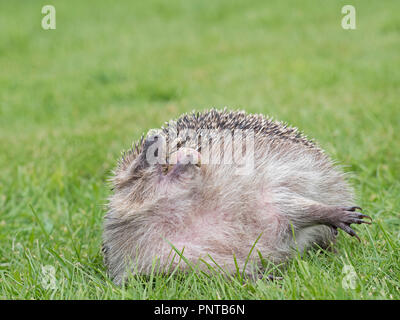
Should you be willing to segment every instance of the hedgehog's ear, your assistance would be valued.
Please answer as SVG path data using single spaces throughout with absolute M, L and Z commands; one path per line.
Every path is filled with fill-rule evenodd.
M 141 178 L 144 174 L 144 170 L 154 167 L 161 171 L 161 165 L 166 163 L 166 148 L 165 137 L 161 134 L 157 132 L 152 132 L 148 134 L 144 140 L 140 151 L 136 158 L 132 159 L 129 164 L 120 168 L 116 173 L 114 180 L 114 186 L 118 188 L 122 188 L 134 180 Z
M 136 172 L 154 165 L 160 165 L 166 163 L 166 142 L 165 138 L 160 131 L 156 130 L 151 130 L 146 137 L 144 141 L 142 150 L 133 165 L 132 170 Z

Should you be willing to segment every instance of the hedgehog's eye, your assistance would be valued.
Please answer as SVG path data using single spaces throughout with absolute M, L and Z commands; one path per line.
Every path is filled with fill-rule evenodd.
M 201 163 L 201 154 L 197 151 L 195 149 L 189 148 L 180 148 L 179 150 L 171 154 L 169 158 L 169 163 L 172 164 L 178 164 L 176 163 L 185 164 L 192 164 L 197 165 Z
M 162 165 L 162 172 L 165 176 L 166 175 L 173 169 L 173 165 L 171 164 L 166 164 Z
M 201 168 L 201 157 L 200 153 L 193 149 L 189 148 L 182 148 L 177 151 L 172 153 L 168 158 L 168 163 L 161 166 L 163 175 L 169 175 L 173 176 L 182 174 L 190 167 L 194 167 Z

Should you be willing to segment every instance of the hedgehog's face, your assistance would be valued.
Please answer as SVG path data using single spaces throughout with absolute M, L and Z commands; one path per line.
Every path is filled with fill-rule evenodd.
M 253 160 L 252 148 L 245 145 L 246 152 L 243 158 L 244 167 L 241 163 L 225 161 L 223 155 L 232 154 L 232 144 L 221 144 L 224 134 L 204 135 L 203 142 L 212 140 L 208 149 L 206 143 L 199 145 L 198 140 L 189 138 L 185 140 L 180 138 L 171 141 L 183 141 L 185 142 L 168 145 L 161 131 L 154 133 L 149 133 L 143 143 L 139 154 L 127 164 L 119 168 L 114 179 L 114 194 L 111 206 L 113 210 L 125 214 L 129 212 L 150 212 L 166 216 L 168 212 L 188 214 L 208 203 L 212 207 L 218 206 L 236 202 L 239 194 L 243 193 L 241 189 L 254 183 L 252 166 L 247 167 Z M 240 144 L 233 149 L 242 150 L 242 145 Z
M 194 149 L 185 147 L 181 147 L 167 154 L 164 141 L 160 135 L 151 135 L 146 138 L 141 152 L 132 163 L 123 170 L 119 171 L 114 179 L 115 185 L 115 192 L 125 195 L 129 195 L 129 200 L 134 207 L 142 206 L 144 204 L 151 204 L 157 203 L 160 199 L 167 200 L 181 199 L 185 197 L 192 197 L 200 187 L 202 178 L 201 157 L 200 153 Z

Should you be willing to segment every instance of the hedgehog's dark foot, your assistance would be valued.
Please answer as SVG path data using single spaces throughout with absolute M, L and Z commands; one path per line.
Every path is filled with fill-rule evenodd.
M 245 279 L 255 282 L 258 280 L 262 280 L 273 281 L 283 280 L 283 277 L 276 276 L 272 274 L 269 274 L 266 276 L 265 277 L 263 273 L 252 274 L 248 273 L 250 274 L 245 274 Z
M 354 230 L 349 226 L 352 224 L 361 224 L 363 223 L 370 224 L 372 223 L 363 219 L 366 218 L 372 221 L 371 217 L 360 212 L 357 212 L 356 209 L 361 211 L 362 209 L 356 206 L 352 207 L 338 207 L 331 208 L 329 220 L 329 224 L 334 230 L 341 229 L 350 235 L 356 237 L 360 242 L 360 239 Z
M 283 280 L 283 277 L 273 276 L 275 275 L 269 274 L 266 278 L 266 280 L 270 281 L 274 281 Z

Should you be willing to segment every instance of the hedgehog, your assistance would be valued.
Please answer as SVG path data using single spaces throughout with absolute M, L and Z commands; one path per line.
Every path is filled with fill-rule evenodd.
M 354 190 L 347 180 L 347 174 L 314 142 L 296 128 L 260 114 L 249 114 L 244 111 L 230 111 L 226 109 L 220 110 L 214 109 L 182 115 L 178 119 L 167 122 L 159 129 L 152 129 L 123 154 L 111 178 L 113 192 L 109 199 L 107 212 L 104 219 L 103 244 L 104 261 L 110 276 L 117 285 L 123 283 L 128 274 L 150 275 L 156 269 L 167 274 L 177 269 L 187 272 L 195 267 L 202 271 L 219 270 L 225 274 L 231 275 L 242 269 L 244 275 L 262 275 L 266 261 L 275 265 L 284 264 L 297 254 L 314 247 L 329 249 L 335 244 L 339 229 L 360 240 L 351 224 L 370 223 L 371 218 L 363 213 L 360 207 L 355 204 Z

